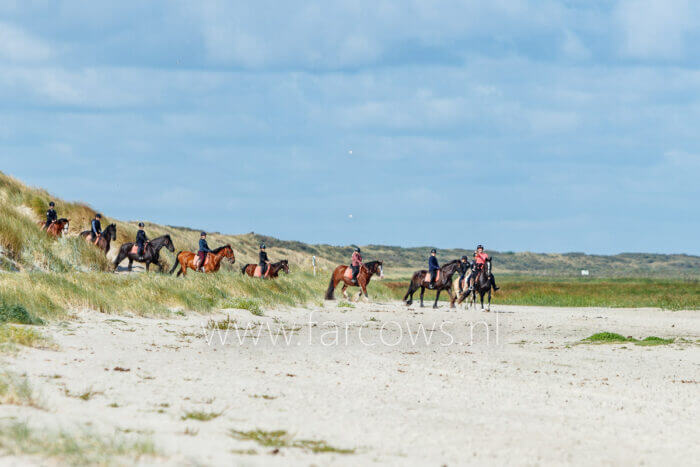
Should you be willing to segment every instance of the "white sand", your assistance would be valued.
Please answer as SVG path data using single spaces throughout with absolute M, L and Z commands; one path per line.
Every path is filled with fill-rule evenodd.
M 209 346 L 200 327 L 212 317 L 195 315 L 170 319 L 147 319 L 83 312 L 77 321 L 47 326 L 60 351 L 26 350 L 6 359 L 10 369 L 27 376 L 43 398 L 47 412 L 26 407 L 0 406 L 0 418 L 14 416 L 35 426 L 51 426 L 73 431 L 91 423 L 91 429 L 111 435 L 117 429 L 147 432 L 164 456 L 146 463 L 227 465 L 236 464 L 415 464 L 419 465 L 492 464 L 698 464 L 700 457 L 700 345 L 700 312 L 673 312 L 645 309 L 582 309 L 493 306 L 495 312 L 431 310 L 392 304 L 358 304 L 354 309 L 340 308 L 332 301 L 324 308 L 267 310 L 263 319 L 242 310 L 229 310 L 239 324 L 254 322 L 269 323 L 272 329 L 302 327 L 292 335 L 292 345 L 272 344 L 264 331 L 258 345 L 249 340 L 239 345 L 233 330 L 224 346 L 216 335 Z M 356 449 L 356 454 L 318 454 L 295 448 L 284 448 L 279 452 L 228 436 L 229 429 L 248 430 L 286 430 L 298 438 L 323 440 L 335 447 Z M 684 337 L 694 342 L 655 347 L 628 345 L 574 345 L 581 339 L 601 330 L 636 336 Z M 428 328 L 436 325 L 432 344 L 411 344 L 406 325 L 415 333 L 419 322 Z M 224 411 L 220 417 L 207 422 L 180 419 L 187 410 Z M 101 392 L 88 401 L 66 396 L 65 390 L 77 394 L 88 388 Z M 326 346 L 332 339 L 333 327 L 327 320 L 341 325 L 339 345 Z M 230 452 L 254 448 L 257 456 Z M 196 436 L 184 435 L 185 428 L 199 430 Z M 127 372 L 113 371 L 116 366 L 131 369 Z M 308 325 L 310 312 L 317 326 Z M 469 323 L 475 324 L 472 342 Z M 403 325 L 402 336 L 395 323 Z

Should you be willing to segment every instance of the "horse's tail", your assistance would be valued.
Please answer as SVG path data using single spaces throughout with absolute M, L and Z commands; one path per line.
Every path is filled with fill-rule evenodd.
M 331 276 L 328 288 L 325 295 L 325 299 L 328 300 L 334 300 L 334 288 L 335 290 L 334 278 L 335 270 L 331 275 Z
M 179 260 L 179 256 L 182 252 L 183 251 L 179 251 L 176 255 L 176 260 L 173 267 L 172 268 L 169 272 L 169 274 L 173 274 L 173 273 L 178 266 L 180 265 Z
M 241 272 L 241 274 L 245 275 L 246 274 L 246 270 L 248 266 L 248 264 L 246 264 L 242 267 Z

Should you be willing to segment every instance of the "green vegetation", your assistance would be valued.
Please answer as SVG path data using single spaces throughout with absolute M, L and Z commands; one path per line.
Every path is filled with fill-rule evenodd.
M 258 429 L 249 431 L 240 431 L 231 429 L 230 432 L 231 436 L 239 440 L 254 441 L 263 447 L 282 448 L 295 448 L 304 449 L 316 453 L 327 453 L 350 454 L 354 453 L 355 449 L 342 449 L 331 446 L 324 441 L 302 439 L 296 440 L 284 430 L 268 431 Z
M 646 346 L 668 345 L 675 342 L 675 338 L 662 338 L 654 336 L 650 336 L 640 340 L 630 336 L 626 337 L 616 333 L 608 332 L 600 332 L 582 340 L 583 343 L 594 343 L 598 344 L 613 343 L 634 343 L 635 345 Z
M 4 324 L 0 324 L 0 352 L 11 351 L 15 351 L 17 345 L 28 347 L 45 348 L 52 348 L 54 345 L 45 337 L 40 333 L 33 329 L 25 327 Z
M 0 451 L 7 455 L 28 455 L 51 460 L 56 463 L 75 465 L 123 465 L 132 464 L 145 456 L 156 456 L 156 451 L 152 442 L 147 439 L 124 438 L 116 435 L 112 438 L 106 438 L 84 430 L 71 434 L 63 431 L 59 432 L 51 431 L 45 428 L 35 431 L 26 423 L 14 422 L 0 426 Z
M 216 412 L 194 411 L 189 411 L 184 414 L 181 418 L 181 420 L 190 420 L 205 421 L 209 421 L 216 418 L 220 416 L 224 412 Z
M 337 307 L 342 308 L 355 308 L 355 305 L 349 302 L 345 301 L 339 301 L 337 305 Z
M 264 314 L 260 306 L 260 302 L 256 299 L 233 298 L 221 304 L 223 305 L 220 307 L 223 309 L 231 308 L 236 309 L 244 309 L 250 311 L 254 315 L 259 316 L 263 316 Z
M 30 314 L 23 305 L 15 304 L 8 304 L 4 302 L 0 302 L 0 323 L 13 323 L 31 325 L 39 325 L 44 324 L 42 320 Z

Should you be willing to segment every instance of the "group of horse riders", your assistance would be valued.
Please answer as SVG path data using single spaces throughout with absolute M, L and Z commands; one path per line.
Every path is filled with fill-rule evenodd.
M 483 268 L 489 257 L 485 251 L 483 245 L 478 245 L 471 261 L 466 255 L 461 257 L 460 270 L 460 275 L 458 283 L 459 293 L 463 293 L 463 286 L 468 284 L 467 294 L 471 292 L 474 286 L 472 280 Z M 201 231 L 197 256 L 197 267 L 202 273 L 207 253 L 215 253 L 209 248 L 206 238 L 208 233 Z M 438 262 L 436 249 L 432 249 L 428 262 L 428 269 L 430 276 L 429 289 L 434 289 L 436 279 L 440 266 Z M 351 258 L 352 280 L 353 284 L 357 284 L 357 278 L 363 263 L 360 247 L 356 247 Z M 139 222 L 136 236 L 137 254 L 139 258 L 143 258 L 145 245 L 148 241 L 143 222 Z M 263 242 L 260 247 L 258 264 L 261 268 L 261 277 L 264 277 L 271 263 L 266 252 L 266 246 Z M 91 223 L 90 237 L 92 242 L 96 242 L 102 232 L 101 225 L 102 214 L 97 213 Z M 55 207 L 55 203 L 51 200 L 46 216 L 45 230 L 58 219 Z M 491 282 L 495 291 L 499 290 L 493 274 L 489 274 Z
M 458 282 L 459 294 L 463 294 L 463 285 L 468 284 L 467 294 L 473 291 L 474 286 L 472 281 L 483 268 L 489 257 L 487 253 L 485 253 L 483 245 L 478 245 L 473 255 L 473 261 L 470 261 L 466 255 L 462 256 L 459 268 L 460 274 Z M 428 269 L 430 276 L 429 289 L 434 289 L 437 275 L 440 268 L 437 258 L 437 253 L 436 249 L 431 249 L 428 265 Z M 489 277 L 494 291 L 500 290 L 496 283 L 492 272 Z

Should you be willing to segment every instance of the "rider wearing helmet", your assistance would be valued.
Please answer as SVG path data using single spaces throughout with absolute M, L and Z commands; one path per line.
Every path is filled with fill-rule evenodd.
M 143 231 L 144 226 L 144 222 L 139 222 L 138 226 L 139 228 L 136 235 L 136 243 L 138 247 L 138 251 L 137 254 L 139 258 L 143 258 L 144 252 L 144 246 L 148 239 L 144 230 Z
M 436 277 L 440 267 L 437 260 L 436 253 L 436 249 L 431 249 L 428 265 L 428 269 L 430 274 L 430 279 L 429 288 L 434 289 Z
M 462 293 L 463 289 L 463 284 L 465 277 L 471 268 L 471 264 L 467 256 L 465 255 L 461 257 L 460 268 L 460 274 L 458 282 L 459 293 Z
M 91 241 L 94 242 L 97 240 L 98 236 L 100 236 L 102 232 L 101 227 L 101 221 L 102 215 L 99 213 L 97 213 L 94 218 L 91 222 Z
M 260 245 L 259 260 L 259 264 L 261 267 L 261 277 L 264 278 L 270 263 L 266 251 L 266 246 L 264 243 Z
M 482 269 L 489 258 L 489 255 L 485 253 L 483 245 L 478 245 L 475 254 L 476 272 Z M 496 284 L 495 279 L 492 272 L 489 277 L 494 290 L 495 291 L 500 289 Z M 473 290 L 474 285 L 470 285 L 470 286 L 467 292 L 468 293 Z
M 206 239 L 206 232 L 202 231 L 200 235 L 198 255 L 199 262 L 198 263 L 198 269 L 200 272 L 204 272 L 204 265 L 206 258 L 207 253 L 214 253 L 208 246 Z
M 55 208 L 55 204 L 52 200 L 50 203 L 49 201 L 49 208 L 46 213 L 46 221 L 43 227 L 44 230 L 48 229 L 48 228 L 52 223 L 56 222 L 58 218 L 57 215 Z
M 352 280 L 354 284 L 357 284 L 357 279 L 360 269 L 363 260 L 361 255 L 361 251 L 359 247 L 356 247 L 353 253 L 351 258 Z

